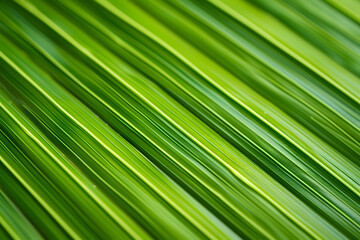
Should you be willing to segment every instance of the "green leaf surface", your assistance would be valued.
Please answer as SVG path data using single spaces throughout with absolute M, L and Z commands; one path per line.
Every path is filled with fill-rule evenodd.
M 355 0 L 287 0 L 211 0 L 207 1 L 185 0 L 105 0 L 87 1 L 8 0 L 0 2 L 0 239 L 273 239 L 359 239 L 360 233 L 360 22 L 356 9 L 360 9 L 360 3 Z

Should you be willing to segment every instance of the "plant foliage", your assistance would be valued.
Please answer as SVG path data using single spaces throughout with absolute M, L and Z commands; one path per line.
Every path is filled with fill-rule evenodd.
M 360 239 L 360 4 L 358 0 L 168 0 L 98 0 L 94 1 L 2 0 L 0 4 L 0 239 L 240 239 Z

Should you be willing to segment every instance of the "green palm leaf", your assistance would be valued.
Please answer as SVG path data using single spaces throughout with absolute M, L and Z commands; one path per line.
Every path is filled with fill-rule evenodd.
M 190 0 L 152 1 L 112 0 L 81 1 L 8 0 L 0 2 L 0 239 L 239 239 L 360 239 L 360 20 L 357 13 L 360 6 L 358 0 L 287 0 L 218 0 L 200 1 Z

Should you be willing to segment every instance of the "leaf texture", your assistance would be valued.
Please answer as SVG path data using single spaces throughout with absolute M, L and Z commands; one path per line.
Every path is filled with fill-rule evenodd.
M 357 11 L 360 7 L 358 0 L 252 0 L 181 0 L 161 1 L 104 0 L 88 1 L 5 0 L 0 2 L 0 239 L 303 239 L 360 239 L 360 19 Z

